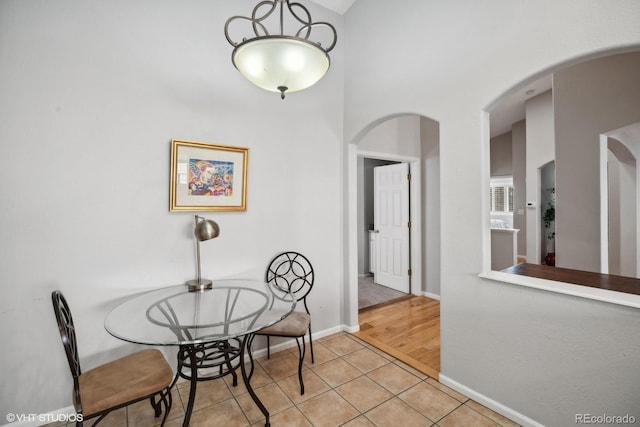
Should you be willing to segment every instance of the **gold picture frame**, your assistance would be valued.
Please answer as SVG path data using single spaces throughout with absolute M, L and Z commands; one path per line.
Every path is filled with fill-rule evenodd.
M 247 205 L 247 181 L 249 148 L 226 146 L 199 142 L 173 139 L 171 143 L 170 192 L 170 211 L 246 211 Z

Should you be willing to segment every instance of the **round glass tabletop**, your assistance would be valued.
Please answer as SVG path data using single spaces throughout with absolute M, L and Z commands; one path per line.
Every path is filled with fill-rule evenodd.
M 274 298 L 266 283 L 254 280 L 234 279 L 214 281 L 212 289 L 202 291 L 190 292 L 185 284 L 150 291 L 133 296 L 117 306 L 105 318 L 105 328 L 114 337 L 134 343 L 153 345 L 179 345 L 198 344 L 229 339 L 257 331 L 278 322 L 292 312 L 296 303 L 293 297 L 284 299 Z

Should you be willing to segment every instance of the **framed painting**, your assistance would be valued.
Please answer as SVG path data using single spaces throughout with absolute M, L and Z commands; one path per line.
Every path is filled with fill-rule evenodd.
M 173 139 L 171 147 L 170 211 L 246 211 L 247 190 L 248 148 L 225 146 L 198 142 Z

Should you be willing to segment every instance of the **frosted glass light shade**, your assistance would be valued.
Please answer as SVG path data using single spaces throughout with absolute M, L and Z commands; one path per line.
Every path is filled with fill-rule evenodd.
M 317 45 L 301 39 L 284 36 L 266 36 L 246 41 L 238 45 L 233 51 L 232 58 L 234 65 L 244 77 L 257 86 L 269 91 L 278 92 L 296 92 L 307 88 L 318 82 L 326 73 L 330 65 L 329 55 Z

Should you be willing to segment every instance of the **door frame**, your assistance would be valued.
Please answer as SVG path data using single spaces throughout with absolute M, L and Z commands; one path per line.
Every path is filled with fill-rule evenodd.
M 412 176 L 410 188 L 410 216 L 412 223 L 412 227 L 410 231 L 410 255 L 412 274 L 410 281 L 410 290 L 412 295 L 422 295 L 422 259 L 421 255 L 422 239 L 422 231 L 421 162 L 420 158 L 385 153 L 366 151 L 359 151 L 356 144 L 347 144 L 347 180 L 348 184 L 347 193 L 347 232 L 345 237 L 347 245 L 347 264 L 345 269 L 347 288 L 345 297 L 344 320 L 348 332 L 355 332 L 359 330 L 358 313 L 358 254 L 359 248 L 358 231 L 358 158 L 361 157 L 402 162 L 408 163 L 410 172 Z

